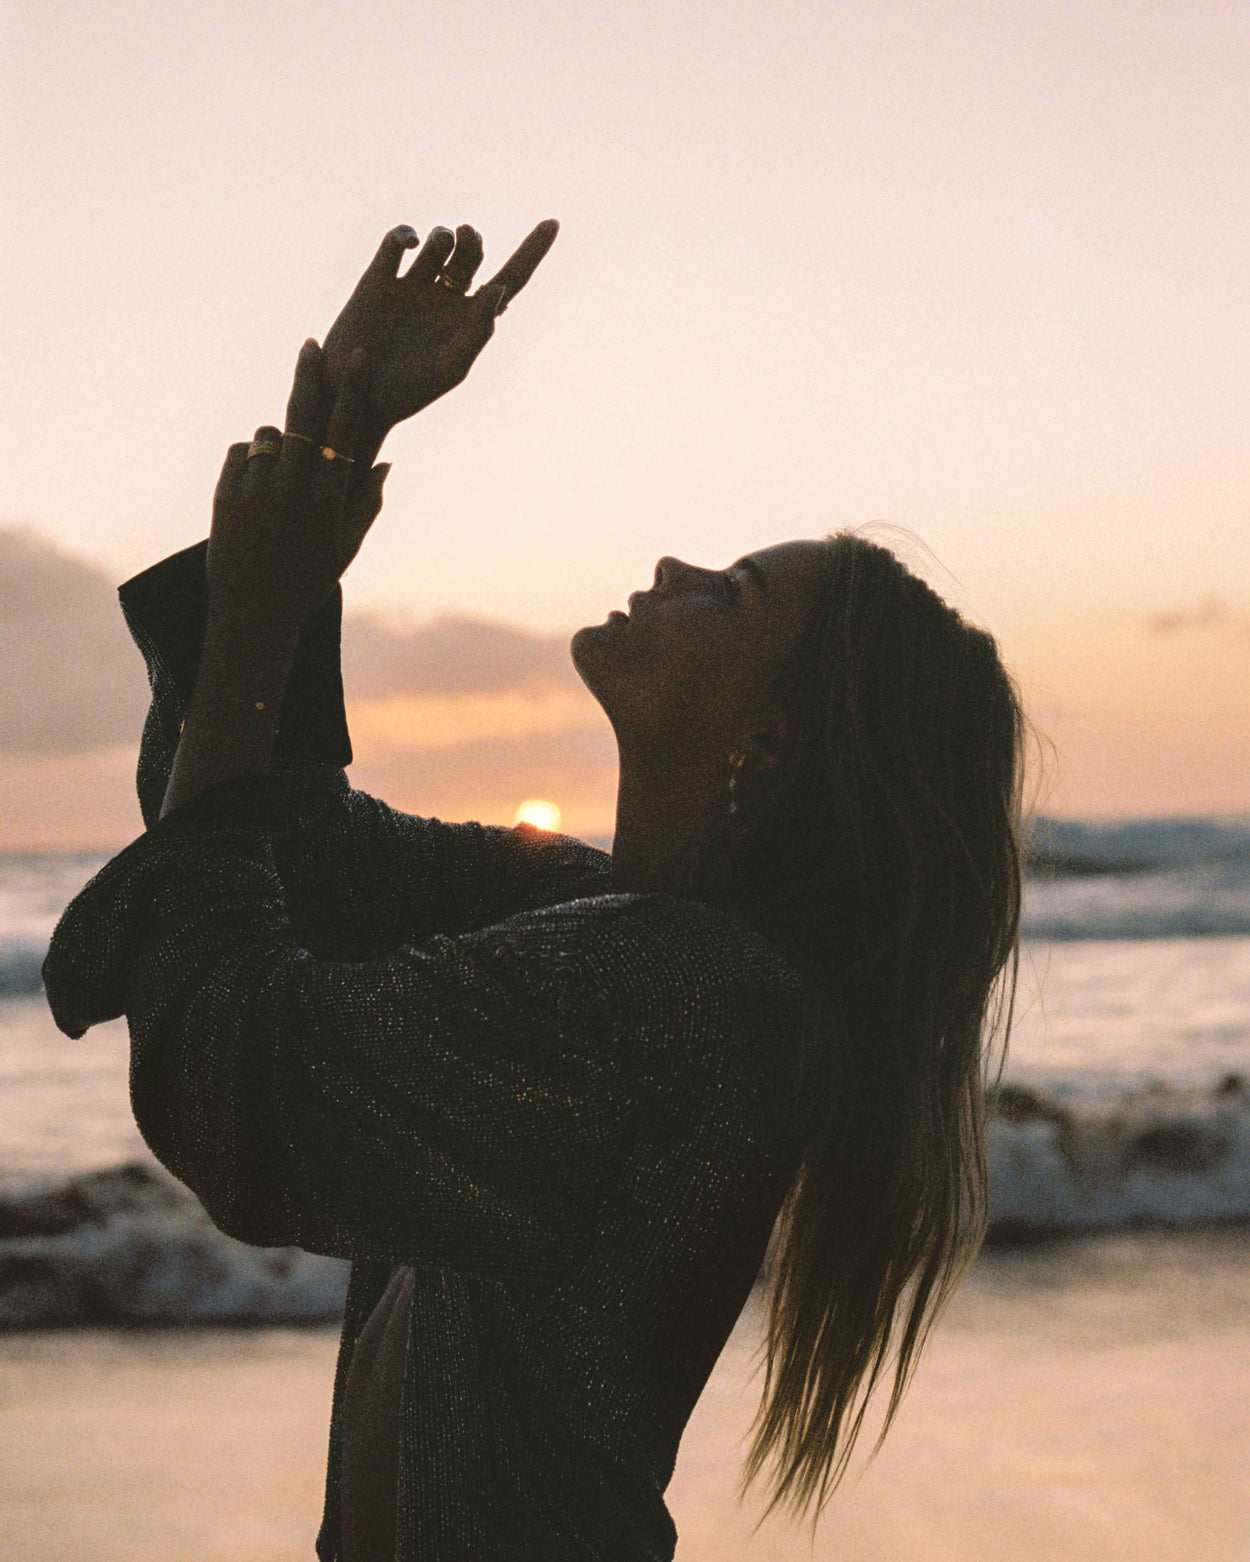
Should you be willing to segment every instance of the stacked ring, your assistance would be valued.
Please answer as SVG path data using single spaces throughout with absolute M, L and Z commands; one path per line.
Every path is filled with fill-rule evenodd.
M 452 290 L 462 294 L 467 292 L 468 283 L 461 284 L 450 277 L 444 272 L 440 272 L 435 279 L 436 283 L 440 283 Z
M 334 450 L 327 445 L 321 448 L 321 454 L 326 461 L 340 460 L 349 464 L 354 464 L 354 459 Z
M 281 451 L 280 445 L 271 441 L 253 440 L 248 448 L 247 455 L 248 461 L 259 455 L 280 455 Z
M 317 443 L 312 437 L 289 430 L 283 434 L 283 438 L 291 438 L 311 444 Z

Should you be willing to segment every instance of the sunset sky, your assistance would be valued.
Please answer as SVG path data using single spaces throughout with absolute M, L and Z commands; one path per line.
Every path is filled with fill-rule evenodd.
M 281 414 L 299 342 L 324 333 L 388 226 L 474 223 L 486 237 L 486 275 L 540 217 L 562 220 L 556 246 L 464 385 L 391 437 L 387 508 L 347 579 L 347 674 L 359 783 L 421 813 L 508 820 L 523 797 L 553 797 L 576 833 L 610 831 L 614 751 L 608 726 L 567 666 L 567 637 L 647 585 L 662 553 L 717 567 L 768 543 L 878 520 L 917 534 L 903 553 L 944 595 L 994 631 L 1055 754 L 1043 805 L 1052 813 L 1097 815 L 1250 810 L 1250 8 L 1223 3 L 741 3 L 293 4 L 11 0 L 0 10 L 3 254 L 0 351 L 0 847 L 120 844 L 140 828 L 129 778 L 143 705 L 142 670 L 111 603 L 118 581 L 203 534 L 225 445 Z

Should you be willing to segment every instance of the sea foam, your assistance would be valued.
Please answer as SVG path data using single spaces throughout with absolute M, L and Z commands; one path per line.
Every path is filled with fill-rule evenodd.
M 307 1323 L 338 1318 L 343 1308 L 349 1265 L 294 1249 L 260 1249 L 236 1241 L 216 1229 L 195 1197 L 156 1165 L 138 1161 L 69 1178 L 21 1182 L 0 1191 L 0 1328 L 17 1329 L 93 1324 Z

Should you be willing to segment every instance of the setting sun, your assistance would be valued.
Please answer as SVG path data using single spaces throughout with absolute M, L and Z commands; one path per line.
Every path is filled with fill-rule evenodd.
M 531 798 L 523 801 L 517 808 L 513 824 L 527 823 L 543 830 L 556 831 L 560 828 L 562 817 L 560 808 L 551 801 Z

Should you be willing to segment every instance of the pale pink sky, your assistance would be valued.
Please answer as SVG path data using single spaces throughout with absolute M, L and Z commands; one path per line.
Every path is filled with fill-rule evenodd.
M 419 620 L 448 609 L 562 634 L 622 603 L 666 552 L 713 565 L 780 539 L 879 518 L 916 531 L 944 566 L 924 566 L 937 587 L 997 633 L 1038 719 L 1061 747 L 1050 807 L 1091 813 L 1250 808 L 1250 440 L 1250 9 L 1225 3 L 771 4 L 295 4 L 10 0 L 0 14 L 3 254 L 0 522 L 26 524 L 120 578 L 203 533 L 224 446 L 280 414 L 299 341 L 324 330 L 388 225 L 475 222 L 495 263 L 542 216 L 562 219 L 559 243 L 465 385 L 393 437 L 387 510 L 346 583 L 349 602 Z

